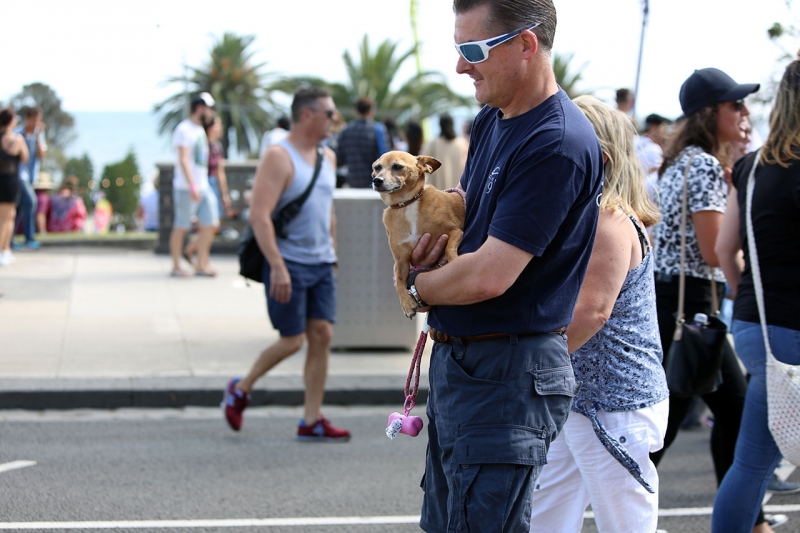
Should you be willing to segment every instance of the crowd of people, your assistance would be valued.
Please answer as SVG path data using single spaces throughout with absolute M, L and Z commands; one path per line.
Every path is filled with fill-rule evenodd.
M 441 189 L 457 188 L 466 199 L 466 221 L 458 258 L 448 263 L 442 254 L 448 237 L 422 236 L 415 248 L 407 288 L 422 312 L 428 312 L 429 333 L 434 342 L 429 371 L 428 440 L 420 527 L 426 531 L 532 531 L 574 533 L 581 530 L 586 509 L 591 505 L 599 531 L 653 533 L 658 525 L 659 463 L 696 399 L 671 394 L 666 372 L 678 309 L 686 316 L 717 316 L 726 295 L 734 298 L 733 323 L 734 345 L 725 344 L 716 388 L 698 397 L 711 411 L 711 451 L 719 488 L 712 518 L 713 532 L 768 532 L 787 521 L 786 515 L 763 515 L 760 506 L 781 456 L 767 426 L 764 342 L 747 251 L 743 194 L 752 168 L 756 181 L 752 216 L 764 281 L 767 332 L 777 360 L 800 364 L 796 238 L 800 210 L 800 59 L 788 66 L 772 114 L 769 138 L 756 154 L 746 100 L 760 85 L 738 83 L 717 68 L 702 68 L 688 76 L 676 97 L 684 114 L 674 122 L 652 113 L 637 132 L 632 90 L 619 90 L 613 108 L 588 95 L 571 101 L 555 80 L 549 58 L 557 22 L 551 1 L 454 0 L 457 71 L 473 79 L 476 99 L 484 105 L 463 138 L 456 135 L 452 117 L 440 116 L 440 136 L 424 144 L 413 121 L 402 138 L 393 122 L 376 122 L 374 102 L 365 97 L 356 102 L 356 120 L 343 126 L 328 92 L 312 88 L 296 92 L 290 132 L 266 150 L 258 168 L 250 221 L 265 259 L 263 274 L 270 318 L 281 339 L 263 351 L 245 377 L 231 379 L 225 392 L 224 413 L 231 428 L 240 431 L 254 382 L 307 341 L 305 414 L 296 431 L 299 441 L 347 441 L 351 434 L 324 419 L 321 409 L 335 306 L 335 219 L 330 205 L 337 172 L 344 187 L 370 187 L 370 164 L 390 148 L 438 157 L 450 170 L 429 178 Z M 312 195 L 283 235 L 276 235 L 271 215 L 308 187 Z M 787 492 L 798 492 L 800 486 L 783 482 Z
M 255 382 L 306 344 L 304 412 L 296 436 L 303 442 L 345 442 L 351 432 L 331 424 L 322 411 L 336 308 L 336 224 L 332 193 L 336 187 L 370 188 L 373 161 L 391 149 L 432 156 L 444 163 L 429 182 L 464 196 L 466 217 L 458 258 L 448 263 L 442 254 L 448 237 L 420 236 L 406 287 L 428 319 L 429 334 L 434 343 L 430 361 L 426 455 L 420 528 L 432 532 L 451 531 L 577 533 L 591 504 L 599 532 L 653 533 L 658 528 L 659 464 L 698 400 L 711 411 L 710 448 L 719 489 L 712 515 L 712 532 L 768 533 L 789 519 L 784 515 L 765 515 L 760 507 L 782 457 L 768 426 L 767 341 L 779 362 L 800 365 L 800 250 L 795 230 L 800 223 L 800 57 L 789 64 L 777 90 L 765 143 L 756 147 L 746 98 L 761 89 L 758 83 L 739 83 L 717 68 L 702 68 L 689 75 L 676 96 L 683 114 L 674 122 L 657 114 L 648 115 L 637 132 L 633 91 L 619 89 L 613 107 L 587 95 L 571 100 L 554 78 L 551 60 L 557 14 L 551 0 L 454 0 L 457 71 L 472 78 L 481 110 L 459 135 L 449 114 L 439 116 L 439 135 L 425 143 L 420 123 L 410 120 L 401 134 L 393 120 L 376 121 L 376 103 L 366 95 L 355 102 L 355 119 L 346 125 L 327 90 L 307 86 L 295 92 L 290 114 L 264 135 L 250 203 L 249 222 L 260 251 L 267 312 L 280 337 L 258 355 L 248 372 L 227 382 L 222 408 L 229 427 L 241 431 Z M 173 277 L 216 276 L 209 257 L 213 237 L 230 203 L 220 143 L 221 125 L 212 95 L 203 92 L 191 100 L 190 115 L 175 129 L 174 218 L 170 240 Z M 36 248 L 37 205 L 50 204 L 38 226 L 54 232 L 78 225 L 81 213 L 74 179 L 66 178 L 55 194 L 37 199 L 38 165 L 47 150 L 40 111 L 26 111 L 20 129 L 13 109 L 0 109 L 0 265 L 12 262 L 11 237 L 21 223 L 27 248 Z M 724 342 L 718 384 L 698 395 L 671 395 L 666 370 L 678 320 L 718 316 L 725 298 L 733 299 L 732 343 Z M 756 246 L 746 228 L 752 220 L 761 275 L 754 276 L 749 253 Z M 200 227 L 196 240 L 185 242 L 194 219 Z M 800 485 L 784 483 L 778 490 L 800 493 Z
M 42 110 L 36 106 L 24 108 L 21 113 L 23 119 L 21 125 L 15 110 L 10 107 L 0 110 L 0 266 L 8 266 L 14 262 L 13 249 L 37 250 L 40 246 L 35 234 L 82 231 L 87 215 L 86 207 L 78 191 L 78 178 L 68 174 L 56 190 L 49 174 L 41 170 L 41 163 L 47 151 L 45 136 L 45 124 L 42 120 Z M 14 242 L 14 235 L 19 232 L 23 235 L 23 242 Z

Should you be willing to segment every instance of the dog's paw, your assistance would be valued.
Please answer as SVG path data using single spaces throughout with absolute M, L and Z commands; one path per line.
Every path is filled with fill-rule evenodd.
M 409 295 L 405 295 L 400 299 L 401 306 L 406 317 L 410 319 L 414 317 L 416 313 L 416 302 Z

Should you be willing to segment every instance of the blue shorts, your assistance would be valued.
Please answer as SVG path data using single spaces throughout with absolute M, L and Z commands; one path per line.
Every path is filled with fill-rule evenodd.
M 278 330 L 282 337 L 294 336 L 306 332 L 307 319 L 320 319 L 335 323 L 336 313 L 336 290 L 332 264 L 319 264 L 309 265 L 288 261 L 284 261 L 291 277 L 292 289 L 290 301 L 284 304 L 275 301 L 269 294 L 270 267 L 268 262 L 264 259 L 262 273 L 267 301 L 268 313 L 274 328 Z
M 568 416 L 577 387 L 564 338 L 556 333 L 531 336 L 513 336 L 434 345 L 429 372 L 430 389 L 427 406 L 429 443 L 425 473 L 421 484 L 424 494 L 420 526 L 424 531 L 440 533 L 468 531 L 529 533 L 532 494 L 551 442 L 561 430 Z
M 211 187 L 207 187 L 200 193 L 201 197 L 200 202 L 192 202 L 189 190 L 181 190 L 173 189 L 174 215 L 173 227 L 186 230 L 190 229 L 192 216 L 197 216 L 198 222 L 201 227 L 214 227 L 218 225 L 219 221 L 217 200 Z

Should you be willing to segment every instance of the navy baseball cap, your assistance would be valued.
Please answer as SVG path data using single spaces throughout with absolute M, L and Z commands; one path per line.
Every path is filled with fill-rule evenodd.
M 761 84 L 738 84 L 727 74 L 717 68 L 703 68 L 695 71 L 681 86 L 679 98 L 683 114 L 687 116 L 701 109 L 709 104 L 714 103 L 740 100 L 759 90 Z

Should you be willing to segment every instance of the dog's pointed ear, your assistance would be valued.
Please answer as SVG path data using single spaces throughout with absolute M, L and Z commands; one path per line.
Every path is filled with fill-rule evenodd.
M 417 164 L 420 169 L 429 174 L 434 172 L 441 167 L 441 162 L 434 158 L 430 156 L 421 155 L 417 157 Z

